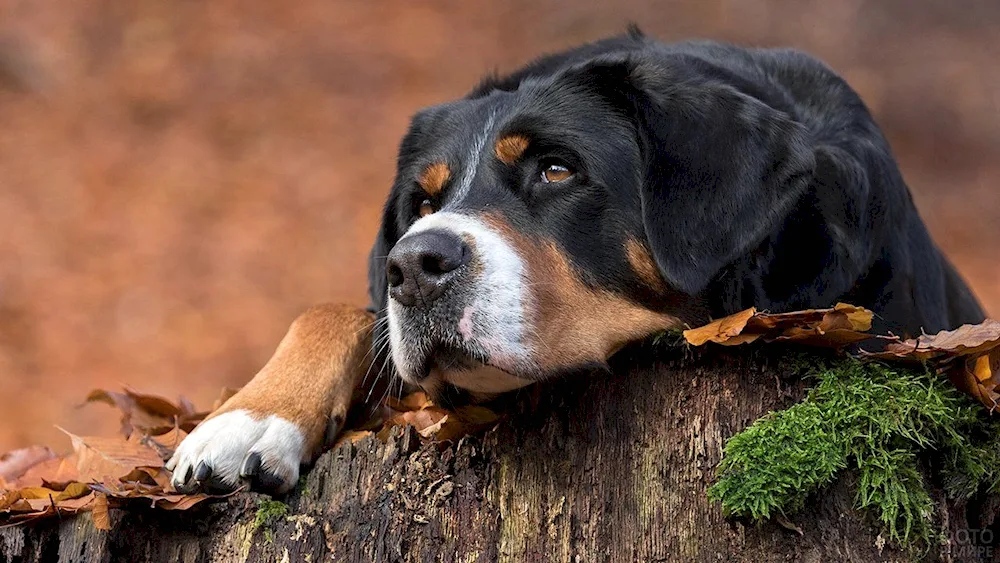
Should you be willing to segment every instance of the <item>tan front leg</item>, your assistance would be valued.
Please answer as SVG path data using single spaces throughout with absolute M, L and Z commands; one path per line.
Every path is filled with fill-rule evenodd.
M 286 492 L 297 482 L 300 464 L 310 462 L 320 452 L 326 436 L 332 437 L 341 429 L 358 387 L 374 360 L 370 353 L 374 316 L 362 310 L 346 306 L 329 304 L 312 307 L 296 319 L 268 362 L 249 383 L 198 426 L 180 445 L 167 466 L 174 471 L 173 484 L 179 491 L 206 488 L 232 490 L 245 481 L 261 489 Z

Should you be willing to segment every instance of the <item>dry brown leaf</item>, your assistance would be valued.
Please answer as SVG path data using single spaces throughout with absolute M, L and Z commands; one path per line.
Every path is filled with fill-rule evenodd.
M 398 411 L 417 411 L 434 405 L 428 395 L 422 391 L 417 391 L 407 395 L 400 399 L 394 397 L 390 397 L 386 400 L 386 404 L 392 409 Z
M 91 509 L 96 497 L 96 493 L 92 492 L 88 492 L 87 494 L 77 498 L 64 500 L 57 503 L 57 509 L 61 512 L 75 513 Z
M 23 499 L 19 491 L 15 490 L 13 491 L 0 492 L 0 513 L 7 512 L 18 512 L 29 511 L 31 510 L 30 506 Z
M 196 412 L 191 402 L 181 397 L 177 404 L 159 396 L 142 393 L 126 387 L 123 393 L 101 389 L 94 389 L 87 397 L 84 404 L 100 402 L 117 408 L 121 413 L 121 434 L 127 438 L 136 430 L 153 435 L 165 433 L 178 426 L 189 432 L 207 414 Z
M 374 431 L 364 430 L 347 430 L 340 435 L 332 448 L 335 449 L 344 443 L 349 442 L 353 444 L 367 437 L 375 435 Z
M 96 529 L 104 531 L 108 531 L 111 529 L 110 520 L 109 508 L 107 496 L 101 493 L 96 493 L 92 507 L 92 515 L 93 523 Z
M 163 490 L 170 488 L 170 474 L 164 467 L 137 467 L 128 473 L 118 479 L 124 483 L 131 482 L 140 483 L 145 485 L 158 487 Z
M 867 331 L 871 329 L 873 314 L 865 308 L 839 303 L 835 307 L 827 309 L 817 309 L 776 314 L 758 313 L 752 308 L 712 322 L 705 326 L 685 331 L 683 336 L 691 344 L 697 346 L 712 342 L 724 345 L 737 345 L 752 342 L 761 338 L 768 341 L 793 341 L 811 345 L 839 348 L 873 338 Z
M 75 454 L 66 457 L 50 459 L 33 467 L 20 477 L 15 484 L 18 487 L 43 486 L 54 483 L 66 483 L 80 480 L 77 468 L 77 460 Z
M 57 458 L 56 454 L 48 447 L 36 445 L 11 451 L 0 455 L 0 482 L 12 482 L 17 480 L 29 470 L 34 467 L 42 463 Z
M 63 490 L 56 490 L 44 487 L 26 487 L 16 491 L 22 499 L 29 500 L 51 500 L 55 502 L 79 498 L 89 493 L 91 489 L 86 484 L 80 483 L 71 483 Z
M 161 459 L 166 460 L 170 458 L 182 440 L 187 436 L 187 432 L 176 427 L 168 432 L 154 436 L 144 435 L 139 439 L 141 443 L 157 452 Z
M 195 505 L 211 498 L 221 498 L 203 494 L 194 494 L 190 495 L 166 495 L 152 498 L 153 507 L 167 510 L 185 510 L 189 509 Z
M 688 342 L 696 347 L 711 342 L 729 345 L 728 341 L 741 334 L 747 323 L 756 313 L 756 309 L 750 308 L 745 310 L 712 322 L 701 327 L 684 331 L 683 335 Z
M 77 460 L 77 467 L 81 481 L 87 482 L 114 479 L 127 474 L 138 466 L 163 467 L 163 461 L 155 451 L 144 445 L 134 436 L 128 440 L 118 437 L 77 436 L 62 429 L 71 439 Z
M 944 356 L 959 356 L 976 355 L 987 352 L 1000 346 L 1000 321 L 988 319 L 982 323 L 975 325 L 964 325 L 955 330 L 939 332 L 933 335 L 923 335 L 918 338 L 888 344 L 883 352 L 868 354 L 869 356 L 884 359 L 910 359 L 922 361 Z

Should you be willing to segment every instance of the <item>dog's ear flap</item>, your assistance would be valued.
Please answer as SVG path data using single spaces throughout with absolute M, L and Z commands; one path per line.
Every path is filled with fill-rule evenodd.
M 650 105 L 641 109 L 646 167 L 641 190 L 643 222 L 654 257 L 665 278 L 683 292 L 693 295 L 702 292 L 724 267 L 757 246 L 790 212 L 807 188 L 813 176 L 815 157 L 805 127 L 785 113 L 731 87 L 719 83 L 696 86 L 698 92 L 678 92 L 650 98 Z
M 369 255 L 369 279 L 368 288 L 370 303 L 368 310 L 377 315 L 381 316 L 384 312 L 388 303 L 388 284 L 386 270 L 387 255 L 398 240 L 399 236 L 397 232 L 395 204 L 391 195 L 384 207 L 379 231 Z
M 626 109 L 637 126 L 644 166 L 640 190 L 642 217 L 648 241 L 663 277 L 679 290 L 694 296 L 703 291 L 725 266 L 754 248 L 787 215 L 808 186 L 816 163 L 806 128 L 786 114 L 720 80 L 691 68 L 697 61 L 672 61 L 669 67 L 635 59 L 602 60 L 576 71 L 588 74 L 595 89 Z

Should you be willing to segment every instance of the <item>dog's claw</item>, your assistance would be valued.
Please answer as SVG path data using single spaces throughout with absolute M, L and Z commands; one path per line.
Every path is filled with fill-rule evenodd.
M 251 452 L 245 460 L 240 472 L 240 476 L 244 478 L 252 478 L 257 476 L 261 466 L 261 455 L 257 452 Z
M 194 480 L 198 483 L 204 483 L 211 477 L 212 473 L 212 468 L 205 461 L 201 461 L 196 468 L 194 472 Z

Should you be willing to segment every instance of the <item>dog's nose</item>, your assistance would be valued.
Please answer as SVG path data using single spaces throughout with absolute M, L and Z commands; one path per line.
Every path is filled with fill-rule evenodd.
M 429 230 L 410 235 L 399 241 L 390 252 L 387 259 L 387 273 L 390 295 L 400 303 L 406 306 L 427 306 L 442 295 L 457 275 L 456 271 L 470 260 L 471 252 L 467 244 L 458 235 L 441 230 Z

